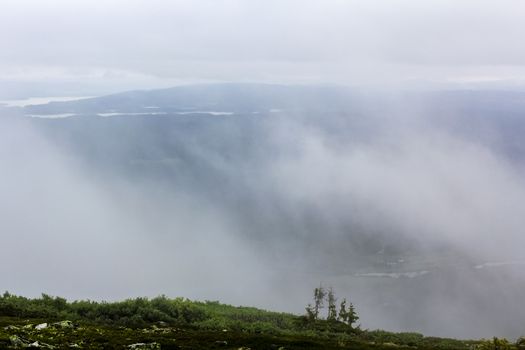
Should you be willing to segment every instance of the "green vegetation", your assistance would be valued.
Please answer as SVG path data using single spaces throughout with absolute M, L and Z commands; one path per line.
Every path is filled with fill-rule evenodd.
M 312 328 L 324 328 L 328 327 L 329 329 L 337 332 L 356 333 L 360 328 L 353 326 L 359 318 L 354 306 L 351 302 L 349 307 L 346 306 L 346 298 L 343 298 L 340 304 L 339 311 L 337 309 L 335 292 L 331 286 L 327 291 L 321 284 L 319 287 L 314 289 L 314 307 L 310 303 L 306 308 L 306 325 Z M 322 321 L 320 314 L 326 300 L 328 307 L 327 315 L 324 323 L 319 321 Z
M 32 299 L 5 293 L 0 298 L 0 348 L 14 348 L 35 347 L 61 349 L 74 347 L 89 349 L 203 349 L 281 349 L 387 349 L 398 348 L 479 350 L 523 350 L 525 342 L 521 338 L 515 345 L 503 339 L 471 341 L 426 337 L 417 333 L 397 333 L 362 330 L 351 325 L 358 319 L 352 304 L 347 308 L 344 298 L 337 313 L 335 293 L 331 288 L 327 292 L 321 287 L 314 292 L 315 307 L 307 308 L 307 315 L 299 316 L 287 313 L 270 312 L 250 307 L 236 307 L 213 301 L 199 302 L 181 298 L 172 299 L 162 296 L 151 299 L 139 298 L 116 302 L 75 301 L 70 303 L 66 299 L 43 294 L 40 298 Z M 326 296 L 328 304 L 327 316 L 324 320 L 319 316 Z M 310 313 L 317 316 L 312 319 Z

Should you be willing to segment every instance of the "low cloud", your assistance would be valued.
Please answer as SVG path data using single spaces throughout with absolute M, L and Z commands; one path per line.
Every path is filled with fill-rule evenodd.
M 343 127 L 335 131 L 318 119 L 311 119 L 284 112 L 251 129 L 250 143 L 241 142 L 247 130 L 224 123 L 223 119 L 213 120 L 213 140 L 200 130 L 209 124 L 198 124 L 190 136 L 150 134 L 141 126 L 142 138 L 137 139 L 131 127 L 115 147 L 124 150 L 108 163 L 90 161 L 78 146 L 99 148 L 74 142 L 72 149 L 52 138 L 37 124 L 63 121 L 33 121 L 3 118 L 0 130 L 1 192 L 0 208 L 4 218 L 0 224 L 5 250 L 0 259 L 0 273 L 5 276 L 3 288 L 15 293 L 34 295 L 44 292 L 73 298 L 116 299 L 142 295 L 153 296 L 160 294 L 251 305 L 300 313 L 310 300 L 311 288 L 321 282 L 333 285 L 341 296 L 348 296 L 358 307 L 363 327 L 421 331 L 427 334 L 463 337 L 519 336 L 522 316 L 516 311 L 525 282 L 520 267 L 525 187 L 522 182 L 522 167 L 493 145 L 443 127 L 430 127 L 424 109 L 391 111 L 405 117 L 369 116 L 373 131 L 354 134 Z M 170 154 L 171 142 L 177 142 L 177 152 Z M 246 147 L 238 150 L 234 142 L 240 142 Z M 126 163 L 123 169 L 112 163 Z M 101 149 L 103 155 L 115 151 Z M 89 140 L 99 140 L 94 133 Z

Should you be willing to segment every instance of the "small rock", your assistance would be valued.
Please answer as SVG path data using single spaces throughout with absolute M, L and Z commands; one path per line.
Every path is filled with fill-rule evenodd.
M 399 347 L 399 345 L 391 342 L 386 342 L 381 344 L 384 346 L 391 347 Z
M 155 342 L 151 343 L 137 343 L 129 345 L 128 344 L 128 349 L 137 350 L 160 350 L 161 348 L 160 344 Z
M 35 326 L 35 329 L 38 330 L 42 330 L 47 328 L 48 327 L 48 323 L 41 323 L 43 324 L 39 324 Z
M 73 322 L 68 320 L 64 320 L 59 322 L 53 323 L 53 326 L 57 328 L 61 328 L 65 329 L 70 328 L 74 328 L 74 326 Z
M 26 346 L 29 348 L 37 348 L 50 349 L 54 349 L 55 347 L 51 345 L 45 343 L 41 343 L 38 341 L 36 341 Z
M 12 330 L 20 330 L 20 328 L 16 326 L 13 325 L 9 325 L 3 328 L 3 329 L 7 331 Z

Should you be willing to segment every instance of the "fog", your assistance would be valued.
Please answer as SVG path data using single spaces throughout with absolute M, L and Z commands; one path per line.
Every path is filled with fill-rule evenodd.
M 0 100 L 42 101 L 52 95 L 56 101 L 128 91 L 181 86 L 188 90 L 137 91 L 120 95 L 38 106 L 0 105 L 0 236 L 3 248 L 0 257 L 1 288 L 24 296 L 37 296 L 42 292 L 74 299 L 116 300 L 136 296 L 178 296 L 301 313 L 312 298 L 312 289 L 321 282 L 355 303 L 363 328 L 414 331 L 459 338 L 502 336 L 514 338 L 525 333 L 520 305 L 525 293 L 523 238 L 525 198 L 524 85 L 525 80 L 524 1 L 515 0 L 415 1 L 260 0 L 152 0 L 66 1 L 4 0 L 0 14 Z
M 369 125 L 352 135 L 329 128 L 321 122 L 285 112 L 247 129 L 234 126 L 241 120 L 226 116 L 210 116 L 208 123 L 218 126 L 209 133 L 217 138 L 211 141 L 199 128 L 168 136 L 190 151 L 187 162 L 162 148 L 163 134 L 149 133 L 145 118 L 138 135 L 130 125 L 126 132 L 109 131 L 121 144 L 96 151 L 111 154 L 115 148 L 152 156 L 146 160 L 134 154 L 141 168 L 121 168 L 87 156 L 78 147 L 107 147 L 103 137 L 88 129 L 84 131 L 92 145 L 80 138 L 68 146 L 41 125 L 60 130 L 63 124 L 40 124 L 20 116 L 1 119 L 0 158 L 4 171 L 0 174 L 3 254 L 0 259 L 3 290 L 35 297 L 43 292 L 75 299 L 114 300 L 136 296 L 179 296 L 302 313 L 317 283 L 334 286 L 339 296 L 346 296 L 357 305 L 363 327 L 420 331 L 430 335 L 463 337 L 520 336 L 523 317 L 518 308 L 525 285 L 522 253 L 525 191 L 522 163 L 472 131 L 466 135 L 445 125 L 438 126 L 427 117 L 435 112 L 413 101 L 414 111 L 403 104 L 386 104 L 387 115 L 380 112 L 363 117 Z M 116 125 L 133 124 L 133 115 L 115 120 Z M 174 170 L 165 175 L 158 167 Z
M 3 288 L 26 295 L 38 295 L 44 291 L 73 298 L 89 298 L 113 300 L 142 295 L 152 296 L 164 293 L 202 298 L 220 297 L 230 293 L 229 300 L 233 301 L 244 292 L 242 287 L 231 289 L 239 280 L 255 283 L 259 277 L 249 271 L 260 271 L 257 262 L 246 260 L 246 253 L 232 237 L 228 218 L 210 204 L 173 191 L 166 195 L 162 186 L 145 183 L 129 183 L 126 178 L 97 180 L 95 171 L 81 166 L 68 151 L 59 150 L 42 138 L 26 123 L 14 120 L 2 120 L 2 173 L 0 182 L 2 187 L 2 238 L 5 249 L 2 259 Z M 237 259 L 246 262 L 239 266 Z

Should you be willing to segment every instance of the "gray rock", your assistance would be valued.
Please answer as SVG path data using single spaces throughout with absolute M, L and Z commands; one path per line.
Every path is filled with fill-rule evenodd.
M 41 343 L 38 341 L 36 341 L 27 345 L 28 348 L 35 348 L 50 349 L 54 349 L 55 347 L 51 345 L 45 343 Z
M 151 343 L 137 343 L 129 345 L 128 344 L 128 349 L 137 350 L 160 350 L 161 348 L 160 344 L 155 342 Z
M 38 330 L 42 330 L 48 328 L 49 324 L 48 326 L 48 323 L 41 323 L 43 324 L 39 324 L 35 326 L 35 329 Z
M 58 328 L 64 328 L 62 329 L 70 328 L 74 328 L 74 326 L 73 322 L 68 320 L 64 320 L 64 321 L 57 322 L 52 324 L 53 327 Z

